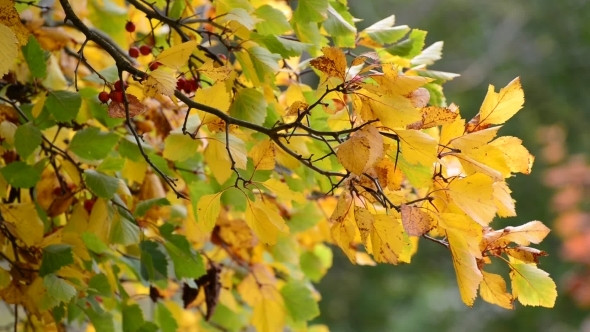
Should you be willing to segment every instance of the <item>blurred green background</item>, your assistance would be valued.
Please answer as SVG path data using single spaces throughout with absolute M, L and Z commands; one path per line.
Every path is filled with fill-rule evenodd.
M 539 127 L 561 123 L 567 132 L 567 149 L 570 154 L 590 151 L 589 111 L 590 96 L 590 0 L 539 0 L 535 1 L 487 0 L 348 0 L 353 16 L 364 20 L 356 24 L 359 31 L 390 14 L 396 14 L 396 25 L 404 25 L 428 31 L 427 46 L 439 40 L 444 41 L 443 57 L 432 69 L 460 73 L 461 77 L 444 85 L 447 101 L 458 104 L 464 117 L 468 119 L 477 113 L 489 83 L 501 88 L 520 75 L 526 98 L 525 107 L 499 131 L 503 135 L 519 136 L 534 155 L 539 156 L 541 147 L 537 139 Z M 449 251 L 431 242 L 421 240 L 420 248 L 411 265 L 366 267 L 354 266 L 335 248 L 334 266 L 318 287 L 323 297 L 319 322 L 327 324 L 331 331 L 343 332 L 356 331 L 590 331 L 590 309 L 579 308 L 565 291 L 566 279 L 572 271 L 580 270 L 580 266 L 566 262 L 560 256 L 561 239 L 553 231 L 539 247 L 551 255 L 541 259 L 540 267 L 550 273 L 558 285 L 559 296 L 554 309 L 524 307 L 516 303 L 516 310 L 510 311 L 487 304 L 479 298 L 472 309 L 461 303 Z M 491 225 L 495 228 L 523 224 L 531 220 L 541 220 L 551 228 L 557 214 L 551 211 L 550 199 L 553 191 L 543 185 L 543 176 L 548 167 L 541 158 L 537 158 L 531 176 L 521 175 L 509 180 L 517 206 L 518 217 L 497 220 Z

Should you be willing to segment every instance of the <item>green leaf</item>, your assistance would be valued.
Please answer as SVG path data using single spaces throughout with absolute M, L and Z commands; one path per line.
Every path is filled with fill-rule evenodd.
M 62 321 L 66 314 L 65 310 L 65 306 L 63 303 L 57 306 L 52 309 L 52 315 L 54 319 L 57 323 L 60 323 Z
M 283 297 L 289 314 L 295 322 L 304 322 L 313 319 L 319 315 L 319 307 L 317 302 L 313 297 L 311 290 L 301 282 L 293 280 L 288 283 L 280 290 Z
M 45 51 L 41 47 L 35 37 L 31 35 L 26 45 L 22 47 L 22 51 L 26 62 L 33 77 L 36 78 L 45 78 L 47 74 L 46 55 Z
M 258 35 L 252 32 L 251 37 L 252 39 L 265 45 L 272 53 L 276 53 L 281 55 L 282 57 L 287 58 L 295 56 L 299 56 L 310 49 L 313 45 L 306 43 L 302 43 L 298 41 L 288 39 L 277 36 L 271 35 Z
M 328 7 L 329 5 L 328 0 L 300 0 L 294 13 L 293 18 L 297 22 L 304 23 L 315 22 L 319 22 L 324 20 L 327 16 Z
M 140 237 L 140 228 L 133 222 L 120 215 L 114 219 L 111 226 L 109 237 L 109 242 L 113 244 L 121 244 L 127 246 L 139 243 Z
M 423 50 L 420 54 L 416 56 L 411 60 L 411 64 L 415 66 L 422 65 L 431 65 L 438 60 L 442 59 L 442 51 L 444 44 L 442 41 L 438 41 L 429 46 Z
M 117 191 L 119 187 L 119 181 L 118 179 L 96 171 L 94 170 L 88 169 L 84 171 L 83 177 L 85 185 L 97 196 L 104 199 L 111 199 Z
M 41 144 L 42 140 L 42 136 L 41 131 L 32 123 L 30 122 L 18 127 L 15 133 L 14 140 L 15 140 L 14 145 L 18 153 L 24 160 Z
M 36 168 L 23 162 L 17 161 L 19 162 L 13 162 L 2 168 L 0 168 L 0 173 L 9 184 L 14 187 L 19 188 L 29 188 L 35 186 L 40 179 L 41 178 L 40 173 Z
M 260 82 L 265 82 L 269 76 L 273 78 L 272 82 L 274 82 L 274 73 L 278 71 L 279 69 L 278 63 L 281 59 L 280 55 L 272 53 L 267 49 L 263 47 L 257 46 L 249 47 L 247 51 L 250 57 L 253 67 Z
M 337 2 L 333 2 L 328 8 L 328 18 L 323 24 L 324 28 L 334 40 L 335 46 L 344 47 L 355 47 L 356 29 L 354 25 L 353 18 L 348 11 L 345 5 L 343 5 Z M 332 5 L 336 6 L 335 9 Z
M 143 201 L 142 201 L 138 203 L 135 209 L 134 215 L 137 217 L 143 217 L 152 207 L 157 206 L 161 207 L 162 206 L 169 206 L 170 202 L 165 198 L 155 198 Z
M 199 142 L 187 135 L 179 134 L 170 134 L 165 140 L 165 146 L 163 152 L 163 157 L 169 160 L 174 161 L 183 161 L 189 158 L 196 153 L 199 146 Z
M 539 306 L 551 308 L 554 307 L 557 296 L 556 284 L 549 276 L 547 272 L 537 268 L 535 264 L 515 263 L 509 264 L 511 270 L 510 274 L 513 296 L 518 299 L 520 303 L 526 306 Z
M 47 290 L 48 295 L 59 301 L 67 303 L 71 298 L 75 296 L 77 292 L 75 288 L 70 284 L 63 279 L 52 273 L 45 276 L 43 280 L 43 284 Z
M 159 331 L 159 327 L 155 324 L 151 322 L 144 322 L 144 324 L 136 331 L 141 332 L 155 332 Z
M 140 243 L 141 257 L 141 270 L 140 268 L 141 275 L 144 279 L 152 281 L 155 280 L 167 279 L 167 272 L 168 262 L 163 252 L 159 250 L 157 243 L 150 241 L 143 241 Z
M 107 245 L 99 239 L 97 235 L 93 233 L 86 232 L 81 235 L 82 239 L 87 248 L 91 251 L 95 253 L 100 254 L 107 252 L 109 249 Z
M 266 116 L 266 111 L 267 103 L 262 93 L 253 88 L 245 88 L 238 91 L 237 95 L 229 110 L 230 115 L 243 120 L 259 125 L 263 123 Z
M 39 269 L 39 275 L 43 277 L 49 274 L 57 271 L 61 268 L 70 264 L 74 263 L 72 248 L 70 245 L 64 244 L 54 244 L 43 248 L 43 253 L 41 265 Z
M 118 74 L 118 70 L 116 65 L 114 65 L 98 71 L 98 73 L 108 81 L 111 82 L 115 82 L 119 79 Z M 82 80 L 95 83 L 100 85 L 104 84 L 104 80 L 96 73 L 92 73 L 92 74 L 85 76 Z
M 143 159 L 143 157 L 136 143 L 132 137 L 124 137 L 120 142 L 118 148 L 119 153 L 123 157 L 131 160 L 137 162 Z
M 393 55 L 394 55 L 410 59 L 420 54 L 425 44 L 426 33 L 428 32 L 416 29 L 413 29 L 407 39 L 403 41 L 397 43 L 385 49 L 385 51 Z
M 117 157 L 107 156 L 100 164 L 96 169 L 97 171 L 104 172 L 117 172 L 123 169 L 125 161 L 125 159 Z
M 398 26 L 394 27 L 395 21 L 395 17 L 396 16 L 392 15 L 377 22 L 363 30 L 361 34 L 365 33 L 374 41 L 382 45 L 393 43 L 399 40 L 405 36 L 411 29 L 406 25 Z
M 106 133 L 95 127 L 89 127 L 76 132 L 70 144 L 70 150 L 80 157 L 89 160 L 101 160 L 107 157 L 113 150 L 119 139 L 117 135 L 113 133 Z
M 131 305 L 124 305 L 122 309 L 122 323 L 124 332 L 135 332 L 139 330 L 144 323 L 143 313 L 140 307 L 136 303 Z
M 184 236 L 176 234 L 168 234 L 163 236 L 169 241 L 164 242 L 164 246 L 174 264 L 174 269 L 177 279 L 186 278 L 190 278 L 194 279 L 198 278 L 206 273 L 204 263 L 202 257 L 191 250 L 190 245 L 186 238 Z
M 79 94 L 80 93 L 63 90 L 58 91 L 52 91 L 48 92 L 48 96 L 45 104 L 45 108 L 50 112 L 57 121 L 62 122 L 68 122 L 76 118 L 81 106 L 81 98 Z
M 235 21 L 239 23 L 249 30 L 254 30 L 257 20 L 248 13 L 245 9 L 239 8 L 232 8 L 226 15 L 225 19 L 228 21 Z
M 89 318 L 93 326 L 96 331 L 105 332 L 115 332 L 114 323 L 113 318 L 111 314 L 107 312 L 98 312 L 90 308 L 83 310 Z
M 97 295 L 105 297 L 112 297 L 113 293 L 109 282 L 105 274 L 101 273 L 93 276 L 90 280 L 88 284 L 88 291 L 90 295 Z M 85 233 L 88 234 L 90 233 Z
M 178 325 L 172 314 L 166 306 L 162 303 L 157 303 L 156 315 L 155 319 L 163 332 L 176 332 L 178 328 Z
M 290 30 L 291 26 L 282 11 L 276 9 L 269 5 L 264 5 L 255 9 L 254 15 L 258 17 L 263 20 L 256 24 L 256 29 L 260 35 L 273 35 L 278 36 Z
M 322 217 L 322 213 L 318 209 L 316 203 L 309 202 L 302 207 L 294 210 L 291 215 L 291 217 L 288 222 L 289 228 L 291 233 L 301 232 L 306 230 L 316 225 Z
M 188 3 L 184 0 L 173 0 L 172 3 L 168 16 L 173 19 L 179 19 L 181 16 L 186 7 L 186 3 Z

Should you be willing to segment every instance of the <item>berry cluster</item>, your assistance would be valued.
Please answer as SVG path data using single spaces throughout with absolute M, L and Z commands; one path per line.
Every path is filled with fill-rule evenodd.
M 199 82 L 193 78 L 188 80 L 183 77 L 180 77 L 177 81 L 177 89 L 183 91 L 187 94 L 190 94 L 191 92 L 195 92 L 200 86 Z
M 128 86 L 127 82 L 122 84 L 120 80 L 117 80 L 114 85 L 114 89 L 111 90 L 110 93 L 103 91 L 99 93 L 98 98 L 102 103 L 108 103 L 109 100 L 119 103 L 123 102 L 123 95 L 122 90 L 124 85 L 125 90 Z

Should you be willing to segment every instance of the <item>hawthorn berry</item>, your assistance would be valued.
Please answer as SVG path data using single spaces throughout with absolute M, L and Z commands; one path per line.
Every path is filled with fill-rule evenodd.
M 136 27 L 134 23 L 130 21 L 128 21 L 125 26 L 125 29 L 126 31 L 131 33 L 135 31 Z
M 128 53 L 132 58 L 136 58 L 139 57 L 140 51 L 137 47 L 133 46 L 134 47 L 130 47 Z
M 178 90 L 182 90 L 185 87 L 186 83 L 186 79 L 182 77 L 180 77 L 177 81 L 177 88 Z
M 123 95 L 121 91 L 117 90 L 112 90 L 110 93 L 110 98 L 112 101 L 120 103 L 123 102 Z
M 161 64 L 160 62 L 152 62 L 151 64 L 150 62 L 149 69 L 152 71 L 156 70 Z
M 146 45 L 142 45 L 139 49 L 140 53 L 145 56 L 151 54 L 152 48 L 150 46 Z
M 117 80 L 114 85 L 115 90 L 120 91 L 122 91 L 122 86 L 120 85 L 122 85 L 120 80 Z M 124 83 L 125 89 L 126 89 L 128 85 L 126 82 Z
M 221 60 L 225 62 L 227 61 L 227 56 L 224 54 L 221 53 L 217 54 L 217 57 Z
M 95 200 L 85 200 L 83 204 L 84 209 L 89 213 L 91 212 L 94 205 L 95 204 Z
M 103 104 L 108 102 L 110 98 L 109 93 L 105 91 L 103 91 L 99 93 L 98 98 Z

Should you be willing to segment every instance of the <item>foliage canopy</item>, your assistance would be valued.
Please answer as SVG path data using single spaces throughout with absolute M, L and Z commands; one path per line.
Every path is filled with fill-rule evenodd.
M 307 326 L 319 313 L 313 282 L 318 282 L 331 266 L 332 254 L 328 242 L 340 247 L 352 263 L 363 265 L 410 263 L 421 239 L 433 241 L 449 250 L 463 302 L 472 307 L 478 290 L 483 300 L 511 310 L 516 299 L 523 305 L 553 307 L 557 295 L 554 282 L 536 265 L 544 252 L 528 246 L 540 243 L 550 230 L 538 221 L 497 230 L 490 227 L 493 218 L 517 215 L 506 179 L 517 173 L 530 174 L 533 158 L 518 138 L 496 135 L 503 124 L 522 108 L 525 97 L 518 78 L 498 91 L 491 85 L 477 116 L 466 122 L 456 105 L 446 103 L 441 84 L 458 75 L 429 69 L 441 57 L 443 42 L 425 46 L 426 31 L 396 25 L 393 15 L 359 32 L 344 0 L 300 0 L 291 7 L 282 1 L 205 0 L 56 1 L 52 7 L 0 0 L 0 42 L 4 47 L 0 64 L 2 90 L 0 94 L 0 195 L 3 200 L 0 211 L 0 299 L 25 310 L 29 319 L 20 323 L 62 329 L 71 324 L 91 324 L 99 331 L 172 331 L 185 328 L 236 331 L 251 324 L 257 331 L 322 330 L 322 326 Z M 504 277 L 488 267 L 492 262 L 509 266 L 510 291 Z

